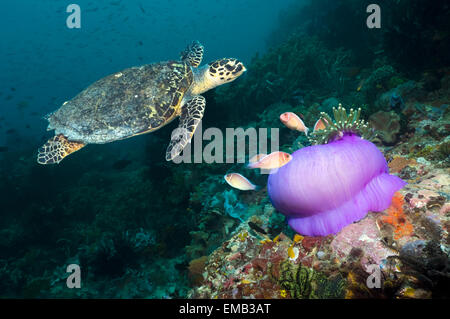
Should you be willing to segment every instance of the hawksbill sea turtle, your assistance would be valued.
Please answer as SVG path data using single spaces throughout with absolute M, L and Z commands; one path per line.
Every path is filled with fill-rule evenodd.
M 246 69 L 242 62 L 232 58 L 223 58 L 199 67 L 203 56 L 204 48 L 198 41 L 194 41 L 182 52 L 180 61 L 167 61 L 129 68 L 98 80 L 69 101 L 63 103 L 62 107 L 45 117 L 49 122 L 47 130 L 55 130 L 55 136 L 48 140 L 38 151 L 37 162 L 41 164 L 58 164 L 63 158 L 89 144 L 103 144 L 151 132 L 161 128 L 179 116 L 180 118 L 178 129 L 174 130 L 166 154 L 166 160 L 173 160 L 189 142 L 203 116 L 206 102 L 201 94 L 219 85 L 230 82 L 240 76 Z

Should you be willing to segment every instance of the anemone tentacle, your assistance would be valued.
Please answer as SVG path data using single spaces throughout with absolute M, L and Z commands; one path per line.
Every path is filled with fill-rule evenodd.
M 373 130 L 369 127 L 368 123 L 361 119 L 360 121 L 361 107 L 356 110 L 352 109 L 351 108 L 348 115 L 345 107 L 344 109 L 340 103 L 337 109 L 333 107 L 333 112 L 334 120 L 325 112 L 320 112 L 320 118 L 324 120 L 323 122 L 326 128 L 312 132 L 309 137 L 309 141 L 314 145 L 321 144 L 325 144 L 331 141 L 342 138 L 345 134 L 353 134 L 358 135 L 363 138 L 367 139 L 373 136 Z

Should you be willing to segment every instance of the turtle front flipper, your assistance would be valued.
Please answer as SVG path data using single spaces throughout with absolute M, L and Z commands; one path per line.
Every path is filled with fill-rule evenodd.
M 64 135 L 60 134 L 48 140 L 38 151 L 37 162 L 40 164 L 57 164 L 64 158 L 68 155 L 80 149 L 86 145 L 79 142 L 69 141 Z
M 195 131 L 203 116 L 205 108 L 206 102 L 205 98 L 202 96 L 195 96 L 183 106 L 181 110 L 180 121 L 178 128 L 172 132 L 171 141 L 167 149 L 166 154 L 166 160 L 168 161 L 172 160 L 181 153 L 184 148 L 190 141 Z
M 181 54 L 181 60 L 190 65 L 193 67 L 197 67 L 199 66 L 201 62 L 203 57 L 204 47 L 197 41 L 193 41 Z

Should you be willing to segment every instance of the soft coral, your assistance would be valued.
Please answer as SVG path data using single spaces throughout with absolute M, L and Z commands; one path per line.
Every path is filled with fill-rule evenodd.
M 387 216 L 382 216 L 381 220 L 385 223 L 391 224 L 394 228 L 394 233 L 395 233 L 394 237 L 395 241 L 404 236 L 410 235 L 413 231 L 413 226 L 407 219 L 403 209 L 404 197 L 398 192 L 393 195 L 391 206 L 387 210 Z

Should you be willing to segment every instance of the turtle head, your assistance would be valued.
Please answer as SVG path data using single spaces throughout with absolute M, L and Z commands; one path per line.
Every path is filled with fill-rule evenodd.
M 246 69 L 242 62 L 241 62 L 236 59 L 228 58 L 224 58 L 212 62 L 197 70 L 199 70 L 196 74 L 196 79 L 194 87 L 193 86 L 191 94 L 200 94 L 213 88 L 223 84 L 231 82 L 237 78 L 244 73 Z
M 230 82 L 238 77 L 246 71 L 246 69 L 242 62 L 241 62 L 236 59 L 229 58 L 225 58 L 209 63 L 208 74 L 215 83 L 216 81 L 218 86 L 219 85 Z

